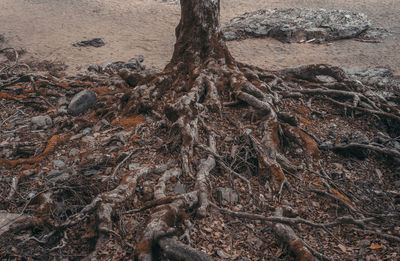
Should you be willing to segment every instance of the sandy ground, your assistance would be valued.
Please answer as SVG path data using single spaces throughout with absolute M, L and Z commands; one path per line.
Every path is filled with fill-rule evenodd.
M 32 56 L 41 60 L 63 61 L 69 66 L 68 71 L 75 72 L 84 69 L 90 64 L 98 64 L 103 65 L 110 61 L 125 60 L 142 54 L 148 66 L 163 68 L 171 57 L 175 40 L 174 29 L 179 20 L 180 10 L 179 5 L 162 4 L 149 0 L 0 0 L 0 31 L 7 39 L 6 45 L 25 49 Z M 230 50 L 238 60 L 269 69 L 276 69 L 289 66 L 314 63 L 325 63 L 365 68 L 384 67 L 393 70 L 396 74 L 400 74 L 400 0 L 288 0 L 284 1 L 264 0 L 221 0 L 221 16 L 223 22 L 247 11 L 252 11 L 263 8 L 288 7 L 343 9 L 367 13 L 374 25 L 391 29 L 395 33 L 382 43 L 365 43 L 352 40 L 335 41 L 332 45 L 300 44 L 285 44 L 272 39 L 253 39 L 229 43 Z M 72 47 L 73 42 L 100 36 L 107 43 L 103 48 L 82 48 Z

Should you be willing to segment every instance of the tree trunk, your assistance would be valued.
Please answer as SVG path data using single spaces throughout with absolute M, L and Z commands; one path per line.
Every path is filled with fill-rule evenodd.
M 220 0 L 181 0 L 181 19 L 176 29 L 176 42 L 173 55 L 171 61 L 167 66 L 167 70 L 181 63 L 190 67 L 188 69 L 197 67 L 209 58 L 220 59 L 227 64 L 233 63 L 233 59 L 224 41 L 224 37 L 220 25 Z

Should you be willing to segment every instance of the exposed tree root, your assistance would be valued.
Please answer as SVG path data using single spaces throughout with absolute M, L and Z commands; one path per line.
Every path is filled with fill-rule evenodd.
M 14 166 L 22 164 L 33 164 L 38 163 L 44 160 L 46 156 L 53 152 L 55 150 L 56 146 L 62 144 L 68 140 L 70 136 L 71 135 L 65 134 L 63 135 L 55 135 L 48 141 L 46 146 L 43 152 L 39 155 L 33 158 L 24 159 L 10 160 L 0 158 L 0 167 L 9 166 Z
M 122 151 L 131 151 L 109 168 L 101 168 L 102 158 L 96 166 L 99 171 L 91 181 L 101 180 L 98 191 L 85 198 L 85 203 L 62 220 L 56 220 L 50 212 L 64 204 L 64 195 L 55 195 L 56 187 L 47 186 L 26 200 L 21 212 L 24 216 L 16 230 L 22 230 L 33 225 L 45 227 L 38 235 L 29 235 L 24 244 L 50 245 L 47 251 L 63 251 L 74 240 L 72 230 L 88 230 L 89 225 L 94 231 L 90 235 L 91 248 L 83 252 L 87 260 L 102 259 L 104 247 L 109 241 L 116 241 L 116 248 L 126 252 L 126 258 L 142 260 L 211 260 L 210 254 L 192 247 L 193 222 L 212 216 L 210 205 L 229 216 L 267 224 L 288 248 L 298 260 L 330 259 L 309 245 L 295 233 L 299 224 L 320 229 L 343 227 L 358 227 L 360 233 L 373 234 L 389 240 L 398 241 L 398 236 L 378 232 L 374 222 L 394 216 L 377 217 L 355 206 L 358 190 L 348 197 L 337 190 L 329 175 L 318 177 L 308 174 L 304 165 L 314 170 L 313 174 L 323 170 L 319 161 L 325 159 L 319 148 L 318 139 L 312 137 L 313 125 L 286 109 L 296 103 L 284 104 L 284 98 L 312 96 L 321 98 L 342 106 L 398 121 L 400 117 L 395 110 L 389 112 L 390 105 L 381 99 L 368 96 L 357 89 L 357 84 L 347 79 L 342 69 L 326 65 L 315 65 L 285 70 L 281 72 L 270 72 L 236 62 L 225 45 L 219 26 L 219 1 L 210 0 L 196 1 L 181 1 L 182 19 L 176 31 L 177 41 L 172 59 L 162 73 L 129 73 L 124 70 L 112 75 L 126 80 L 121 87 L 111 91 L 97 87 L 98 96 L 112 96 L 91 115 L 103 116 L 133 133 L 144 132 Z M 316 218 L 306 214 L 312 211 L 302 209 L 303 214 L 283 215 L 282 205 L 296 202 L 298 197 L 308 200 L 317 194 L 304 195 L 293 184 L 304 184 L 324 183 L 328 190 L 311 190 L 339 202 L 351 215 L 342 213 L 333 218 L 315 214 Z M 58 134 L 51 138 L 43 152 L 37 157 L 26 159 L 0 159 L 0 168 L 11 168 L 23 164 L 39 164 L 55 151 L 57 145 L 68 140 L 69 136 Z M 237 187 L 241 198 L 247 201 L 236 206 L 230 201 L 225 209 L 213 203 L 214 188 L 228 184 Z M 400 152 L 370 144 L 349 143 L 334 146 L 328 149 L 337 150 L 366 149 L 399 158 Z M 88 79 L 61 81 L 57 79 L 47 79 L 33 86 L 56 86 L 71 90 L 75 85 L 79 88 L 94 86 Z M 15 199 L 23 176 L 12 179 L 10 192 L 4 198 Z M 178 180 L 187 185 L 183 192 L 172 192 L 172 186 Z M 12 82 L 32 79 L 13 79 L 0 83 L 2 88 Z M 333 84 L 322 81 L 320 75 L 333 77 Z M 128 217 L 134 227 L 126 229 L 123 223 Z M 67 130 L 79 128 L 66 123 L 61 126 Z M 108 154 L 121 156 L 118 146 Z M 35 214 L 47 217 L 35 223 Z M 276 212 L 271 216 L 255 213 L 267 213 L 272 210 Z M 26 208 L 36 203 L 36 211 Z M 115 133 L 114 128 L 101 134 Z M 82 190 L 76 197 L 88 193 Z M 125 168 L 132 161 L 136 163 L 129 166 L 129 170 Z M 82 179 L 84 171 L 76 176 Z M 25 216 L 24 212 L 35 213 Z M 297 148 L 297 154 L 290 153 Z M 120 98 L 120 104 L 114 103 Z M 71 182 L 68 177 L 65 183 Z

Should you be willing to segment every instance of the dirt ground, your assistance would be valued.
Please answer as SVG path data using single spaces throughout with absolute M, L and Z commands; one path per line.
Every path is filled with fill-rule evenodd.
M 151 0 L 0 0 L 0 32 L 7 40 L 6 45 L 24 49 L 33 57 L 41 60 L 62 61 L 68 65 L 68 72 L 74 72 L 85 69 L 90 63 L 103 65 L 110 61 L 125 60 L 143 54 L 147 65 L 162 69 L 171 57 L 175 40 L 174 29 L 179 19 L 180 9 L 178 5 L 158 3 Z M 372 21 L 373 25 L 386 28 L 393 31 L 393 35 L 381 43 L 367 43 L 350 40 L 337 41 L 330 45 L 324 44 L 285 44 L 272 39 L 258 39 L 230 42 L 229 46 L 233 55 L 240 61 L 270 69 L 276 69 L 301 64 L 324 63 L 366 68 L 383 67 L 393 70 L 396 75 L 400 73 L 400 1 L 396 0 L 356 0 L 352 1 L 336 0 L 294 0 L 282 1 L 266 0 L 262 1 L 252 0 L 222 0 L 222 22 L 248 11 L 252 11 L 263 8 L 292 7 L 342 9 L 366 13 Z M 100 36 L 107 43 L 103 48 L 82 48 L 72 47 L 73 42 Z

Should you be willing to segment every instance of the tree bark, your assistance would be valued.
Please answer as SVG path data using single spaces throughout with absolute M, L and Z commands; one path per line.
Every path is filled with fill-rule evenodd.
M 166 69 L 171 69 L 180 64 L 187 66 L 186 69 L 194 69 L 210 58 L 221 60 L 226 64 L 233 64 L 233 59 L 225 43 L 220 24 L 220 0 L 181 0 L 181 18 L 176 30 L 176 41 L 172 58 Z

